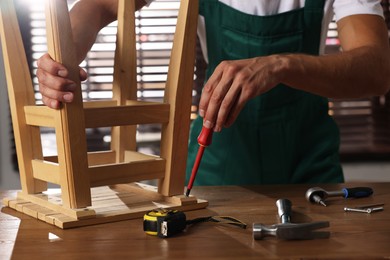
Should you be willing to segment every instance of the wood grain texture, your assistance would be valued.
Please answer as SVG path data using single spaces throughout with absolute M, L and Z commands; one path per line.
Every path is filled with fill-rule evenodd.
M 58 163 L 54 163 L 49 161 L 39 160 L 33 160 L 32 163 L 33 167 L 34 177 L 35 178 L 42 180 L 59 185 L 61 184 L 60 169 Z
M 50 255 L 66 259 L 188 259 L 388 259 L 390 255 L 390 209 L 388 204 L 390 200 L 390 183 L 348 183 L 350 184 L 318 185 L 327 190 L 337 190 L 346 187 L 367 186 L 373 188 L 374 193 L 371 197 L 358 199 L 329 198 L 327 207 L 308 203 L 304 197 L 306 190 L 314 185 L 253 186 L 194 187 L 191 193 L 200 198 L 208 200 L 209 206 L 205 209 L 186 212 L 187 219 L 215 215 L 227 215 L 235 217 L 247 223 L 247 230 L 213 223 L 204 223 L 189 227 L 184 233 L 166 240 L 147 235 L 142 231 L 142 218 L 73 229 L 62 230 L 6 207 L 0 210 L 0 258 L 7 259 L 12 255 L 13 259 L 42 259 Z M 262 240 L 253 240 L 251 227 L 252 223 L 273 224 L 279 222 L 275 203 L 278 198 L 287 198 L 291 200 L 293 212 L 292 222 L 330 221 L 330 226 L 327 230 L 332 233 L 329 239 L 301 241 L 286 241 L 269 238 Z M 343 211 L 344 206 L 354 206 L 380 203 L 385 203 L 385 210 L 374 214 L 347 213 Z M 16 193 L 4 191 L 0 197 L 12 197 Z
M 137 93 L 138 89 L 137 78 L 137 62 L 135 13 L 135 1 L 119 0 L 118 3 L 118 14 L 117 19 L 118 25 L 115 54 L 113 84 L 113 99 L 116 100 L 118 105 L 125 105 L 127 100 L 137 100 Z M 116 151 L 117 162 L 123 161 L 125 150 L 136 150 L 136 130 L 137 126 L 133 124 L 127 125 L 119 125 L 112 127 L 111 134 L 111 149 Z
M 110 185 L 154 179 L 162 180 L 158 191 L 165 197 L 183 194 L 186 162 L 183 158 L 187 153 L 188 136 L 190 120 L 191 92 L 193 79 L 198 0 L 186 0 L 181 2 L 163 103 L 146 102 L 137 100 L 135 16 L 134 1 L 119 0 L 118 11 L 118 31 L 114 70 L 113 97 L 111 101 L 83 103 L 79 73 L 67 4 L 67 0 L 46 0 L 46 28 L 48 51 L 52 58 L 66 67 L 69 73 L 69 77 L 78 87 L 74 92 L 74 102 L 61 104 L 60 109 L 54 110 L 41 106 L 36 106 L 27 64 L 11 0 L 1 1 L 1 9 L 6 18 L 2 15 L 1 32 L 5 47 L 7 70 L 7 77 L 10 81 L 11 108 L 17 136 L 18 157 L 22 159 L 21 175 L 23 191 L 19 193 L 18 198 L 29 201 L 33 205 L 22 203 L 12 204 L 14 208 L 29 215 L 38 216 L 49 223 L 60 225 L 66 222 L 53 215 L 64 214 L 68 217 L 92 215 L 87 207 L 91 206 L 91 187 Z M 158 123 L 163 125 L 160 157 L 148 156 L 135 153 L 135 130 L 136 124 Z M 85 128 L 115 126 L 112 131 L 111 150 L 99 153 L 87 153 Z M 39 130 L 40 125 L 55 128 L 57 151 L 57 156 L 43 158 Z M 46 199 L 43 188 L 39 184 L 54 183 L 61 187 L 61 202 Z M 176 197 L 169 201 L 189 208 L 202 203 L 192 203 L 196 199 L 186 200 L 186 205 L 182 205 L 183 198 Z M 43 213 L 33 210 L 42 206 L 55 211 L 47 216 Z M 17 43 L 15 48 L 11 43 L 14 39 Z M 17 78 L 20 71 L 23 77 Z M 14 14 L 8 17 L 8 13 Z
M 83 112 L 83 102 L 81 90 L 81 85 L 78 66 L 67 4 L 67 0 L 46 0 L 46 25 L 48 52 L 53 59 L 63 64 L 67 69 L 69 73 L 68 78 L 72 80 L 78 86 L 73 93 L 74 97 L 73 103 L 63 103 L 55 119 L 56 125 L 56 136 L 58 155 L 58 159 L 61 173 L 61 186 L 63 190 L 63 200 L 64 206 L 72 208 L 80 208 L 89 206 L 91 203 L 91 198 L 88 175 L 87 146 L 84 117 L 80 116 Z
M 46 106 L 24 106 L 25 119 L 27 124 L 30 125 L 36 126 L 55 127 L 55 117 L 58 112 L 59 111 L 51 109 Z
M 198 17 L 198 0 L 185 0 L 181 1 L 171 55 L 164 96 L 164 102 L 170 104 L 170 118 L 169 123 L 163 124 L 160 150 L 162 158 L 167 159 L 166 172 L 165 178 L 159 182 L 159 192 L 167 196 L 180 194 L 184 185 L 185 177 L 186 159 L 188 148 L 188 143 L 190 123 L 192 88 L 194 72 L 196 37 L 196 33 Z
M 5 198 L 2 203 L 13 209 L 56 226 L 63 229 L 113 222 L 141 217 L 148 211 L 158 208 L 167 208 L 178 209 L 183 211 L 203 208 L 208 205 L 207 201 L 194 198 L 187 198 L 182 196 L 176 198 L 163 196 L 157 192 L 157 189 L 145 184 L 127 184 L 123 185 L 119 184 L 110 187 L 106 186 L 97 187 L 92 189 L 92 205 L 84 209 L 71 209 L 62 207 L 61 191 L 58 189 L 50 189 L 47 194 L 27 195 L 19 192 L 15 198 Z
M 121 126 L 130 125 L 158 123 L 165 123 L 169 121 L 169 104 L 161 104 L 141 102 L 140 104 L 136 104 L 127 106 L 116 106 L 101 108 L 87 108 L 84 110 L 85 120 L 85 126 L 88 128 L 92 128 L 112 126 Z M 125 150 L 131 150 L 124 147 L 122 152 L 121 161 L 123 161 L 124 153 Z M 115 135 L 111 137 L 113 139 L 117 138 Z M 127 134 L 123 137 L 129 137 Z

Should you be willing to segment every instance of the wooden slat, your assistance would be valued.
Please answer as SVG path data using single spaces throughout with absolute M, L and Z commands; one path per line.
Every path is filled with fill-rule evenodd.
M 139 160 L 126 163 L 113 164 L 109 165 L 105 165 L 93 166 L 89 167 L 88 174 L 89 172 L 92 187 L 122 183 L 129 183 L 143 180 L 160 179 L 164 177 L 165 164 L 165 160 L 161 159 L 157 159 L 151 156 L 150 159 L 146 161 L 139 161 Z
M 158 207 L 165 208 L 169 208 L 181 210 L 191 210 L 204 208 L 208 205 L 207 201 L 194 199 L 194 197 L 181 199 L 182 198 L 173 198 L 168 200 L 162 195 L 151 189 L 144 189 L 149 185 L 127 184 L 125 185 L 116 185 L 113 187 L 98 187 L 92 189 L 92 206 L 84 211 L 89 214 L 94 213 L 93 215 L 85 215 L 78 219 L 69 215 L 69 212 L 58 212 L 47 208 L 39 203 L 27 201 L 19 199 L 7 199 L 7 205 L 12 204 L 9 207 L 19 210 L 34 217 L 61 228 L 70 228 L 104 223 L 137 218 L 141 218 L 145 213 Z M 49 200 L 60 200 L 60 190 L 50 190 L 50 195 L 43 199 L 39 196 L 34 196 L 38 202 Z M 80 214 L 84 212 L 73 210 L 74 212 L 70 215 Z
M 98 152 L 89 152 L 88 155 L 88 165 L 90 166 L 94 165 L 105 164 L 114 163 L 115 161 L 116 156 L 114 155 L 116 154 L 115 151 L 100 151 Z
M 161 158 L 155 155 L 150 155 L 138 152 L 132 151 L 125 151 L 125 155 L 124 160 L 126 162 L 145 161 L 151 161 L 160 160 Z
M 49 108 L 46 106 L 25 106 L 24 108 L 26 119 L 26 123 L 29 125 L 40 126 L 51 127 L 55 127 L 55 114 L 59 112 L 58 110 L 54 110 Z
M 186 160 L 180 159 L 187 155 L 191 108 L 192 96 L 192 89 L 194 70 L 195 53 L 198 12 L 198 0 L 182 0 L 180 6 L 168 73 L 165 93 L 163 102 L 171 104 L 170 113 L 170 119 L 168 124 L 164 124 L 162 128 L 161 147 L 161 157 L 167 159 L 166 174 L 164 178 L 159 184 L 159 192 L 166 196 L 182 194 L 185 178 Z
M 38 212 L 42 210 L 44 210 L 46 209 L 38 205 L 32 203 L 28 203 L 23 205 L 22 210 L 23 213 L 32 217 L 38 219 Z
M 99 151 L 95 152 L 88 152 L 88 164 L 89 166 L 103 164 L 107 164 L 114 163 L 115 161 L 115 152 L 113 151 Z M 45 156 L 44 159 L 46 161 L 57 163 L 58 163 L 58 156 Z
M 80 116 L 83 110 L 83 104 L 81 90 L 81 84 L 79 74 L 79 69 L 74 46 L 67 4 L 66 0 L 46 0 L 46 25 L 48 49 L 49 53 L 54 60 L 63 64 L 69 71 L 69 78 L 78 86 L 74 92 L 74 99 L 72 103 L 64 103 L 56 120 L 56 132 L 59 163 L 62 172 L 61 187 L 63 191 L 63 205 L 72 208 L 82 208 L 91 205 L 91 198 L 88 175 L 86 173 L 88 168 L 87 155 L 87 148 L 84 117 Z
M 95 108 L 104 107 L 113 106 L 117 105 L 117 102 L 114 100 L 105 100 L 103 101 L 91 101 L 83 102 L 83 107 L 86 108 Z
M 104 108 L 87 108 L 84 110 L 85 118 L 85 124 L 87 128 L 91 128 L 113 126 L 134 125 L 139 124 L 160 123 L 164 123 L 168 122 L 169 118 L 169 104 L 157 104 L 143 105 L 121 106 L 108 107 Z M 115 136 L 111 137 L 115 139 Z
M 43 194 L 35 194 L 37 195 L 31 194 L 31 195 L 20 192 L 17 194 L 17 198 L 20 199 L 31 202 L 44 207 L 52 210 L 56 212 L 56 213 L 60 213 L 68 216 L 75 219 L 81 219 L 92 218 L 96 216 L 96 214 L 94 210 L 86 208 L 80 209 L 71 209 L 63 206 L 61 198 Z
M 112 103 L 114 102 L 84 102 L 84 104 L 89 104 L 84 106 L 85 116 L 85 124 L 86 128 L 92 128 L 112 126 L 129 125 L 156 123 L 166 123 L 169 119 L 169 104 L 150 102 L 129 101 L 126 103 L 131 105 L 124 106 L 117 106 Z M 58 111 L 49 108 L 45 106 L 25 106 L 26 119 L 26 123 L 30 125 L 39 126 L 52 127 L 56 126 L 54 121 L 55 115 Z M 106 106 L 108 105 L 112 105 L 114 106 Z
M 60 169 L 58 164 L 52 162 L 40 160 L 33 160 L 32 163 L 33 168 L 34 172 L 34 178 L 59 185 L 61 183 L 60 180 Z

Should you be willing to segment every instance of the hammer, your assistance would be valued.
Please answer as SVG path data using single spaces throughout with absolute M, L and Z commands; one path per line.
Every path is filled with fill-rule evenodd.
M 330 232 L 323 231 L 321 232 L 313 232 L 317 229 L 329 227 L 329 221 L 322 221 L 307 223 L 291 223 L 291 212 L 292 204 L 290 200 L 286 199 L 280 199 L 275 203 L 278 209 L 278 213 L 281 223 L 268 226 L 262 224 L 256 223 L 253 224 L 253 236 L 255 240 L 260 240 L 268 236 L 274 236 L 279 239 L 288 240 L 303 240 L 321 238 L 329 238 Z

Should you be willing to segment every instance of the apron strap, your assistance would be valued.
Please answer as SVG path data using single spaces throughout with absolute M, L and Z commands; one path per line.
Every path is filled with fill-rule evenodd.
M 216 3 L 219 1 L 217 0 L 200 0 L 199 3 L 199 15 L 204 16 L 205 10 L 206 7 L 207 9 L 207 3 Z
M 325 2 L 325 0 L 306 0 L 305 3 L 305 8 L 317 9 L 321 9 L 323 10 Z
M 307 39 L 304 43 L 304 49 L 310 54 L 315 55 L 319 55 L 319 50 L 321 35 L 322 22 L 323 18 L 324 10 L 325 0 L 306 0 L 304 8 L 304 20 L 306 29 L 304 37 Z M 308 42 L 314 43 L 316 44 L 308 44 Z M 310 41 L 307 40 L 310 39 Z

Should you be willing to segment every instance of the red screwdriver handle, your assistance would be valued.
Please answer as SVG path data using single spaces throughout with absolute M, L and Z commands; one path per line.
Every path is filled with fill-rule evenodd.
M 198 139 L 198 144 L 205 147 L 209 146 L 211 144 L 212 140 L 213 129 L 211 128 L 207 128 L 203 126 L 201 131 L 199 135 L 197 141 Z

